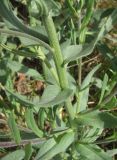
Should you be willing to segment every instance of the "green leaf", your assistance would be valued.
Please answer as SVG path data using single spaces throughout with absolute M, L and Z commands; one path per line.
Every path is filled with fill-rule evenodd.
M 18 37 L 21 42 L 23 47 L 24 47 L 28 46 L 26 47 L 31 46 L 36 46 L 34 45 L 39 46 L 39 43 L 32 39 L 27 39 L 29 38 L 18 36 L 20 37 Z M 33 56 L 37 57 L 37 53 L 36 53 L 32 55 L 33 54 L 29 52 L 28 54 L 26 51 L 25 56 L 27 53 L 28 56 L 26 57 L 30 56 L 28 57 L 35 57 Z M 21 53 L 19 51 L 19 55 L 23 56 L 24 56 L 23 50 Z M 23 55 L 21 55 L 21 54 L 22 54 Z
M 49 152 L 47 151 L 50 151 L 56 144 L 56 142 L 54 138 L 50 138 L 52 139 L 48 139 L 41 147 L 37 155 L 36 156 L 35 160 L 38 159 L 40 158 L 38 157 L 42 157 L 44 155 L 46 155 L 44 154 Z
M 64 64 L 68 63 L 68 62 L 76 60 L 80 58 L 88 55 L 92 53 L 94 48 L 98 41 L 104 37 L 106 33 L 107 34 L 110 31 L 117 22 L 117 10 L 116 8 L 104 23 L 102 27 L 101 25 L 101 29 L 98 32 L 98 33 L 92 42 L 88 44 L 80 45 L 75 45 L 69 46 L 66 48 L 67 49 L 63 51 L 66 56 L 64 60 Z
M 84 156 L 80 156 L 80 159 L 79 157 L 78 155 L 79 160 L 90 160 Z
M 73 61 L 86 56 L 92 53 L 95 46 L 95 40 L 91 42 L 92 43 L 81 45 L 73 45 L 69 46 L 65 49 L 63 50 L 64 60 L 64 64 L 68 63 L 69 62 Z
M 24 73 L 26 76 L 32 77 L 36 80 L 39 80 L 44 81 L 43 77 L 39 74 L 39 72 L 33 69 L 29 68 L 18 62 L 10 60 L 8 60 L 7 63 L 7 67 L 9 68 L 14 72 Z
M 30 3 L 29 7 L 30 5 L 29 9 L 31 16 L 37 18 L 38 20 L 38 17 L 43 15 L 44 9 L 43 11 L 43 6 L 41 6 L 41 3 L 43 5 L 43 3 L 42 2 L 37 0 L 32 0 L 34 1 L 30 1 Z M 60 3 L 56 2 L 52 0 L 47 1 L 49 0 L 44 0 L 46 5 L 47 5 L 48 10 L 50 15 L 53 16 L 58 16 L 60 14 L 60 10 L 61 8 Z
M 94 142 L 99 138 L 103 131 L 103 128 L 96 128 L 95 126 L 93 127 L 86 127 L 88 128 L 84 129 L 84 133 L 82 133 L 82 138 L 81 136 L 80 141 L 82 141 L 84 143 L 90 143 Z
M 117 104 L 117 100 L 116 96 L 110 97 L 109 95 L 109 99 L 108 102 L 105 102 L 105 100 L 101 103 L 100 107 L 102 107 L 106 109 L 111 109 L 112 110 L 116 109 Z
M 38 53 L 35 52 L 25 51 L 13 49 L 7 46 L 8 45 L 0 44 L 0 48 L 1 47 L 5 49 L 15 55 L 20 55 L 21 56 L 34 58 L 38 57 Z M 25 41 L 27 41 L 26 37 L 25 39 L 24 37 Z M 28 44 L 29 46 L 29 42 L 27 42 Z M 30 39 L 27 40 L 30 41 Z M 33 43 L 31 42 L 30 42 L 31 44 Z
M 73 91 L 70 89 L 65 89 L 61 91 L 56 95 L 58 96 L 54 95 L 56 96 L 53 96 L 53 98 L 46 99 L 46 96 L 45 99 L 41 100 L 40 101 L 37 105 L 41 106 L 39 107 L 45 107 L 43 106 L 47 107 L 57 105 L 64 102 L 72 95 Z
M 96 23 L 96 25 L 98 25 L 100 21 L 100 19 L 106 18 L 108 16 L 113 12 L 114 8 L 106 8 L 108 9 L 103 8 L 99 9 L 100 8 L 96 9 L 95 10 L 93 15 L 93 19 L 95 19 Z
M 60 87 L 56 85 L 48 85 L 44 90 L 43 94 L 41 98 L 41 101 L 44 101 L 48 99 L 51 100 L 56 96 L 58 95 L 60 91 Z
M 117 126 L 117 117 L 107 112 L 105 112 L 97 110 L 90 110 L 87 112 L 79 114 L 76 120 L 77 121 L 76 124 L 84 125 L 88 126 L 92 126 L 96 128 L 116 128 Z
M 64 151 L 71 145 L 74 140 L 74 135 L 73 131 L 69 131 L 69 132 L 63 135 L 60 139 L 61 140 L 56 141 L 56 143 L 53 139 L 52 141 L 48 146 L 45 142 L 44 146 L 42 146 L 42 147 L 38 153 L 35 159 L 36 160 L 48 160 L 55 156 L 56 155 L 62 152 L 66 152 Z
M 81 85 L 81 90 L 83 91 L 79 92 L 79 97 L 78 108 L 78 112 L 82 111 L 86 109 L 88 100 L 89 92 L 89 85 L 93 76 L 95 72 L 99 69 L 100 65 L 98 65 L 92 69 L 88 74 L 83 81 Z
M 52 0 L 47 1 L 49 0 L 44 0 L 49 10 L 49 14 L 51 14 L 51 16 L 58 16 L 60 13 L 61 6 L 59 2 L 54 2 L 56 1 Z
M 67 73 L 67 77 L 69 85 L 69 88 L 73 90 L 73 92 L 75 92 L 77 88 L 77 84 L 75 79 L 68 71 Z
M 117 13 L 117 8 L 114 9 L 114 10 L 107 19 L 104 23 L 103 26 L 102 26 L 100 31 L 97 37 L 98 39 L 99 40 L 109 32 L 114 26 L 115 25 L 117 24 L 117 15 L 116 17 Z
M 17 144 L 19 144 L 21 141 L 20 133 L 16 123 L 15 120 L 14 114 L 15 113 L 11 112 L 8 119 L 8 124 L 10 128 L 12 135 L 12 136 Z
M 33 111 L 32 109 L 27 109 L 25 113 L 26 122 L 29 128 L 32 129 L 33 132 L 39 137 L 43 137 L 43 133 L 39 128 L 36 123 L 34 118 Z
M 114 57 L 115 58 L 113 51 L 105 44 L 103 43 L 99 43 L 97 46 L 98 49 L 101 54 L 106 58 L 111 61 Z
M 14 92 L 7 88 L 5 88 L 5 92 L 11 95 L 12 97 L 13 95 L 13 99 L 14 98 L 20 102 L 20 103 L 25 105 L 26 106 L 30 106 L 31 107 L 35 105 L 32 101 L 29 100 L 26 96 L 22 95 L 19 94 Z
M 117 155 L 117 149 L 111 149 L 113 150 L 109 150 L 107 151 L 108 155 L 112 156 Z
M 54 98 L 49 97 L 51 98 L 46 99 L 46 98 L 39 101 L 39 100 L 34 101 L 28 100 L 28 99 L 27 97 L 11 91 L 7 88 L 6 89 L 6 94 L 8 91 L 8 93 L 21 103 L 25 105 L 26 106 L 30 106 L 30 107 L 34 106 L 41 107 L 48 107 L 52 106 L 57 105 L 66 101 L 68 97 L 70 97 L 72 95 L 73 91 L 69 89 L 64 89 L 66 90 L 60 91 L 57 95 L 51 96 Z
M 40 107 L 38 114 L 38 123 L 41 129 L 43 130 L 45 126 L 45 120 L 47 116 L 46 111 L 45 113 L 45 109 L 41 108 Z
M 2 158 L 0 159 L 3 160 L 23 160 L 24 156 L 25 156 L 25 152 L 24 151 L 20 149 L 21 150 L 17 150 L 8 154 Z
M 48 42 L 48 41 L 47 37 L 36 31 L 30 28 L 25 26 L 14 14 L 10 6 L 9 0 L 1 0 L 0 3 L 0 13 L 2 17 L 3 17 L 10 23 L 15 27 L 13 28 L 17 28 L 21 31 L 28 34 L 38 38 L 46 42 Z
M 39 46 L 40 45 L 44 47 L 50 51 L 50 53 L 53 53 L 53 49 L 46 43 L 40 39 L 30 35 L 29 34 L 18 31 L 13 30 L 3 29 L 0 28 L 0 33 L 9 35 L 18 37 L 22 37 L 30 39 L 36 42 L 37 45 L 37 42 Z
M 9 73 L 8 68 L 7 70 L 6 64 L 4 59 L 3 57 L 0 61 L 0 83 L 1 81 L 2 85 L 5 85 L 7 81 Z
M 46 64 L 43 62 L 43 70 L 45 78 L 46 81 L 50 84 L 57 84 L 57 82 L 54 76 L 53 77 L 51 70 L 50 72 L 50 68 L 48 68 Z M 53 68 L 56 72 L 55 67 L 53 67 Z M 52 63 L 50 61 L 48 62 Z M 50 59 L 49 57 L 48 60 Z M 51 64 L 51 65 L 52 65 L 53 64 Z
M 25 146 L 25 155 L 24 160 L 30 160 L 32 153 L 33 152 L 31 144 L 30 143 L 26 145 Z
M 114 50 L 109 48 L 107 45 L 108 44 L 100 43 L 101 44 L 97 45 L 97 47 L 99 51 L 102 55 L 103 57 L 107 59 L 109 63 L 108 67 L 112 67 L 112 68 L 116 73 L 117 67 L 117 57 L 114 53 Z
M 101 95 L 99 101 L 98 105 L 99 104 L 102 102 L 104 96 L 104 92 L 105 93 L 108 81 L 108 75 L 106 74 L 105 73 L 104 78 L 102 84 Z
M 112 160 L 112 159 L 109 155 L 96 145 L 82 144 L 77 144 L 76 147 L 78 153 L 82 156 L 87 158 L 87 160 Z

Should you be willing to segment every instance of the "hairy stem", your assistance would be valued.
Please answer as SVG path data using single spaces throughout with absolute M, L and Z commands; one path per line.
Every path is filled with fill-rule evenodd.
M 43 17 L 44 24 L 47 32 L 48 34 L 49 39 L 51 46 L 54 50 L 53 57 L 56 67 L 58 76 L 59 77 L 59 81 L 61 89 L 65 89 L 68 88 L 68 82 L 66 68 L 62 66 L 63 62 L 63 58 L 60 47 L 56 31 L 53 21 L 50 15 Z M 67 100 L 66 101 L 65 106 L 71 120 L 74 119 L 74 113 L 70 98 Z

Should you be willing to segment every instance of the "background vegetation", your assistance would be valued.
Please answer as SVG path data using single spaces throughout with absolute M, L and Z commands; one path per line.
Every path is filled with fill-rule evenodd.
M 116 160 L 117 148 L 117 111 L 117 22 L 117 0 L 38 0 L 1 0 L 0 3 L 0 159 L 3 160 L 55 160 Z

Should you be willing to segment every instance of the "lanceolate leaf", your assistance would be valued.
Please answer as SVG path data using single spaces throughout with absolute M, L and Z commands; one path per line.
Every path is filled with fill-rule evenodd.
M 25 116 L 27 124 L 30 129 L 32 129 L 32 130 L 38 137 L 42 137 L 43 136 L 43 132 L 39 129 L 35 121 L 32 109 L 27 109 L 25 113 Z
M 29 28 L 24 25 L 14 14 L 11 8 L 10 7 L 9 0 L 1 0 L 0 3 L 0 15 L 2 15 L 2 17 L 3 17 L 8 21 L 15 27 L 13 28 L 18 28 L 19 30 L 24 32 L 28 34 L 38 38 L 42 40 L 47 42 L 48 41 L 47 38 L 48 37 L 46 37 L 40 33 L 35 31 L 35 30 Z
M 76 123 L 81 125 L 92 126 L 96 128 L 116 128 L 117 126 L 117 117 L 107 112 L 99 111 L 100 110 L 95 110 L 93 111 L 89 111 L 85 113 L 79 114 L 76 120 Z
M 101 95 L 99 101 L 99 105 L 101 103 L 104 96 L 104 94 L 106 90 L 108 79 L 108 75 L 106 74 L 105 73 L 102 85 Z
M 50 138 L 52 139 L 48 139 L 41 147 L 37 155 L 36 156 L 35 160 L 37 160 L 44 155 L 46 155 L 44 154 L 49 152 L 47 151 L 50 151 L 57 143 L 54 138 Z
M 12 97 L 13 95 L 13 99 L 14 98 L 20 102 L 20 103 L 25 105 L 26 106 L 31 106 L 29 107 L 34 106 L 34 103 L 27 98 L 27 97 L 14 92 L 7 88 L 6 87 L 6 91 L 5 89 L 6 93 L 9 93 Z
M 68 46 L 64 51 L 63 49 L 64 60 L 64 64 L 68 63 L 68 62 L 76 60 L 82 57 L 84 57 L 92 53 L 95 46 L 96 40 L 92 41 L 92 42 L 88 44 L 89 43 L 82 45 L 74 45 Z
M 99 147 L 95 145 L 83 144 L 77 144 L 76 147 L 78 153 L 82 156 L 87 158 L 87 160 L 112 160 L 112 158 L 105 152 L 100 148 Z
M 82 134 L 82 136 L 80 140 L 81 141 L 84 143 L 90 143 L 88 144 L 95 142 L 100 136 L 103 131 L 103 128 L 98 128 L 94 126 L 95 127 L 87 127 L 87 130 L 86 128 L 84 134 Z
M 32 77 L 36 80 L 39 80 L 44 81 L 43 77 L 39 74 L 40 73 L 35 70 L 30 68 L 29 68 L 18 62 L 9 60 L 7 62 L 7 67 L 8 67 L 14 72 L 24 73 L 26 76 Z
M 15 121 L 14 113 L 12 112 L 11 112 L 8 119 L 8 124 L 10 128 L 12 135 L 12 136 L 17 144 L 19 144 L 21 140 L 20 134 L 19 130 Z
M 82 111 L 86 109 L 88 100 L 89 92 L 89 85 L 93 76 L 95 72 L 99 69 L 100 65 L 97 65 L 97 66 L 93 68 L 85 78 L 82 83 L 81 88 L 81 90 L 83 91 L 79 92 L 79 97 L 78 108 L 78 112 Z
M 82 45 L 83 44 L 77 45 L 71 45 L 66 48 L 63 52 L 64 58 L 64 64 L 65 64 L 78 59 L 89 55 L 92 53 L 98 40 L 98 37 L 96 38 L 90 43 L 86 43 Z
M 51 147 L 51 149 L 49 145 L 48 147 L 47 144 L 44 144 L 38 153 L 35 159 L 36 160 L 48 160 L 55 156 L 56 155 L 62 152 L 66 152 L 65 151 L 71 144 L 74 140 L 74 135 L 73 131 L 69 131 L 69 132 L 65 134 L 61 137 L 59 141 L 56 142 L 52 141 L 52 146 L 50 143 Z M 46 150 L 45 148 L 46 146 Z
M 72 95 L 73 91 L 70 89 L 64 89 L 64 90 L 59 92 L 57 96 L 56 96 L 52 99 L 46 99 L 46 98 L 38 103 L 40 107 L 44 107 L 43 106 L 47 107 L 52 106 L 65 102 L 67 99 L 68 98 Z
M 36 58 L 38 55 L 39 54 L 35 52 L 25 51 L 13 49 L 7 46 L 8 45 L 0 44 L 0 48 L 1 47 L 9 51 L 10 53 L 21 56 L 26 57 Z M 27 38 L 26 40 L 24 37 L 25 40 L 28 44 L 29 46 L 29 42 L 27 42 Z M 28 40 L 28 41 L 32 41 L 30 40 Z M 32 43 L 31 42 L 31 44 L 32 44 Z
M 25 152 L 22 150 L 17 150 L 13 152 L 6 155 L 5 157 L 1 158 L 1 160 L 23 160 L 25 155 Z
M 66 101 L 68 97 L 70 97 L 72 94 L 73 93 L 72 90 L 68 89 L 66 89 L 62 91 L 61 91 L 56 95 L 54 97 L 52 96 L 53 98 L 50 97 L 49 99 L 46 99 L 46 96 L 45 99 L 38 101 L 34 101 L 34 102 L 30 100 L 29 101 L 27 97 L 11 91 L 7 88 L 6 87 L 6 92 L 7 92 L 11 95 L 21 103 L 22 103 L 26 106 L 30 106 L 30 107 L 34 106 L 43 107 L 50 107 L 56 105 L 57 105 Z
M 0 33 L 1 33 L 13 36 L 20 37 L 25 37 L 23 38 L 27 39 L 25 38 L 30 39 L 33 41 L 32 43 L 31 41 L 32 45 L 34 45 L 33 42 L 35 41 L 36 43 L 37 44 L 43 46 L 51 52 L 49 53 L 53 53 L 54 52 L 52 48 L 46 43 L 40 39 L 26 33 L 25 33 L 18 31 L 13 30 L 3 29 L 0 28 Z

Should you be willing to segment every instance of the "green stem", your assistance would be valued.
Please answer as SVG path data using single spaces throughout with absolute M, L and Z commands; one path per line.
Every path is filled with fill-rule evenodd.
M 61 89 L 65 89 L 68 88 L 68 82 L 66 68 L 62 66 L 63 62 L 63 58 L 60 47 L 56 31 L 53 21 L 50 15 L 49 15 L 45 17 L 43 17 L 43 19 L 46 30 L 47 31 L 51 46 L 54 49 L 53 58 L 56 66 L 57 72 L 59 79 Z M 65 106 L 71 120 L 74 119 L 74 113 L 70 98 L 67 100 L 66 101 Z
M 84 44 L 85 43 L 87 28 L 87 26 L 91 18 L 93 12 L 94 0 L 88 0 L 87 3 L 87 8 L 86 15 L 83 20 L 81 25 L 81 18 L 79 20 L 80 22 L 80 31 L 79 42 L 80 44 Z M 78 64 L 79 62 L 79 68 L 78 71 L 79 69 L 78 78 L 79 76 L 78 80 L 79 87 L 81 84 L 82 70 L 82 58 L 80 58 Z M 81 17 L 81 13 L 80 12 L 80 17 Z
M 76 17 L 78 19 L 79 18 L 77 13 L 74 7 L 73 6 L 72 2 L 70 0 L 66 0 L 66 4 L 67 4 L 70 10 L 74 17 Z
M 82 59 L 81 57 L 78 61 L 78 84 L 80 88 L 82 81 Z
M 78 65 L 78 81 L 79 89 L 81 87 L 82 79 L 82 58 L 81 58 L 77 61 Z M 80 28 L 81 26 L 81 12 L 80 15 L 79 22 Z M 80 37 L 81 37 L 79 34 L 79 44 L 80 44 L 84 43 L 82 42 Z
M 65 73 L 65 69 L 66 68 L 62 67 L 63 62 L 63 58 L 59 44 L 56 32 L 52 18 L 49 16 L 45 17 L 44 18 L 44 22 L 49 38 L 51 46 L 54 50 L 54 52 L 53 56 L 57 70 L 58 75 L 60 83 L 61 88 L 64 89 L 64 88 L 68 88 L 68 81 Z

